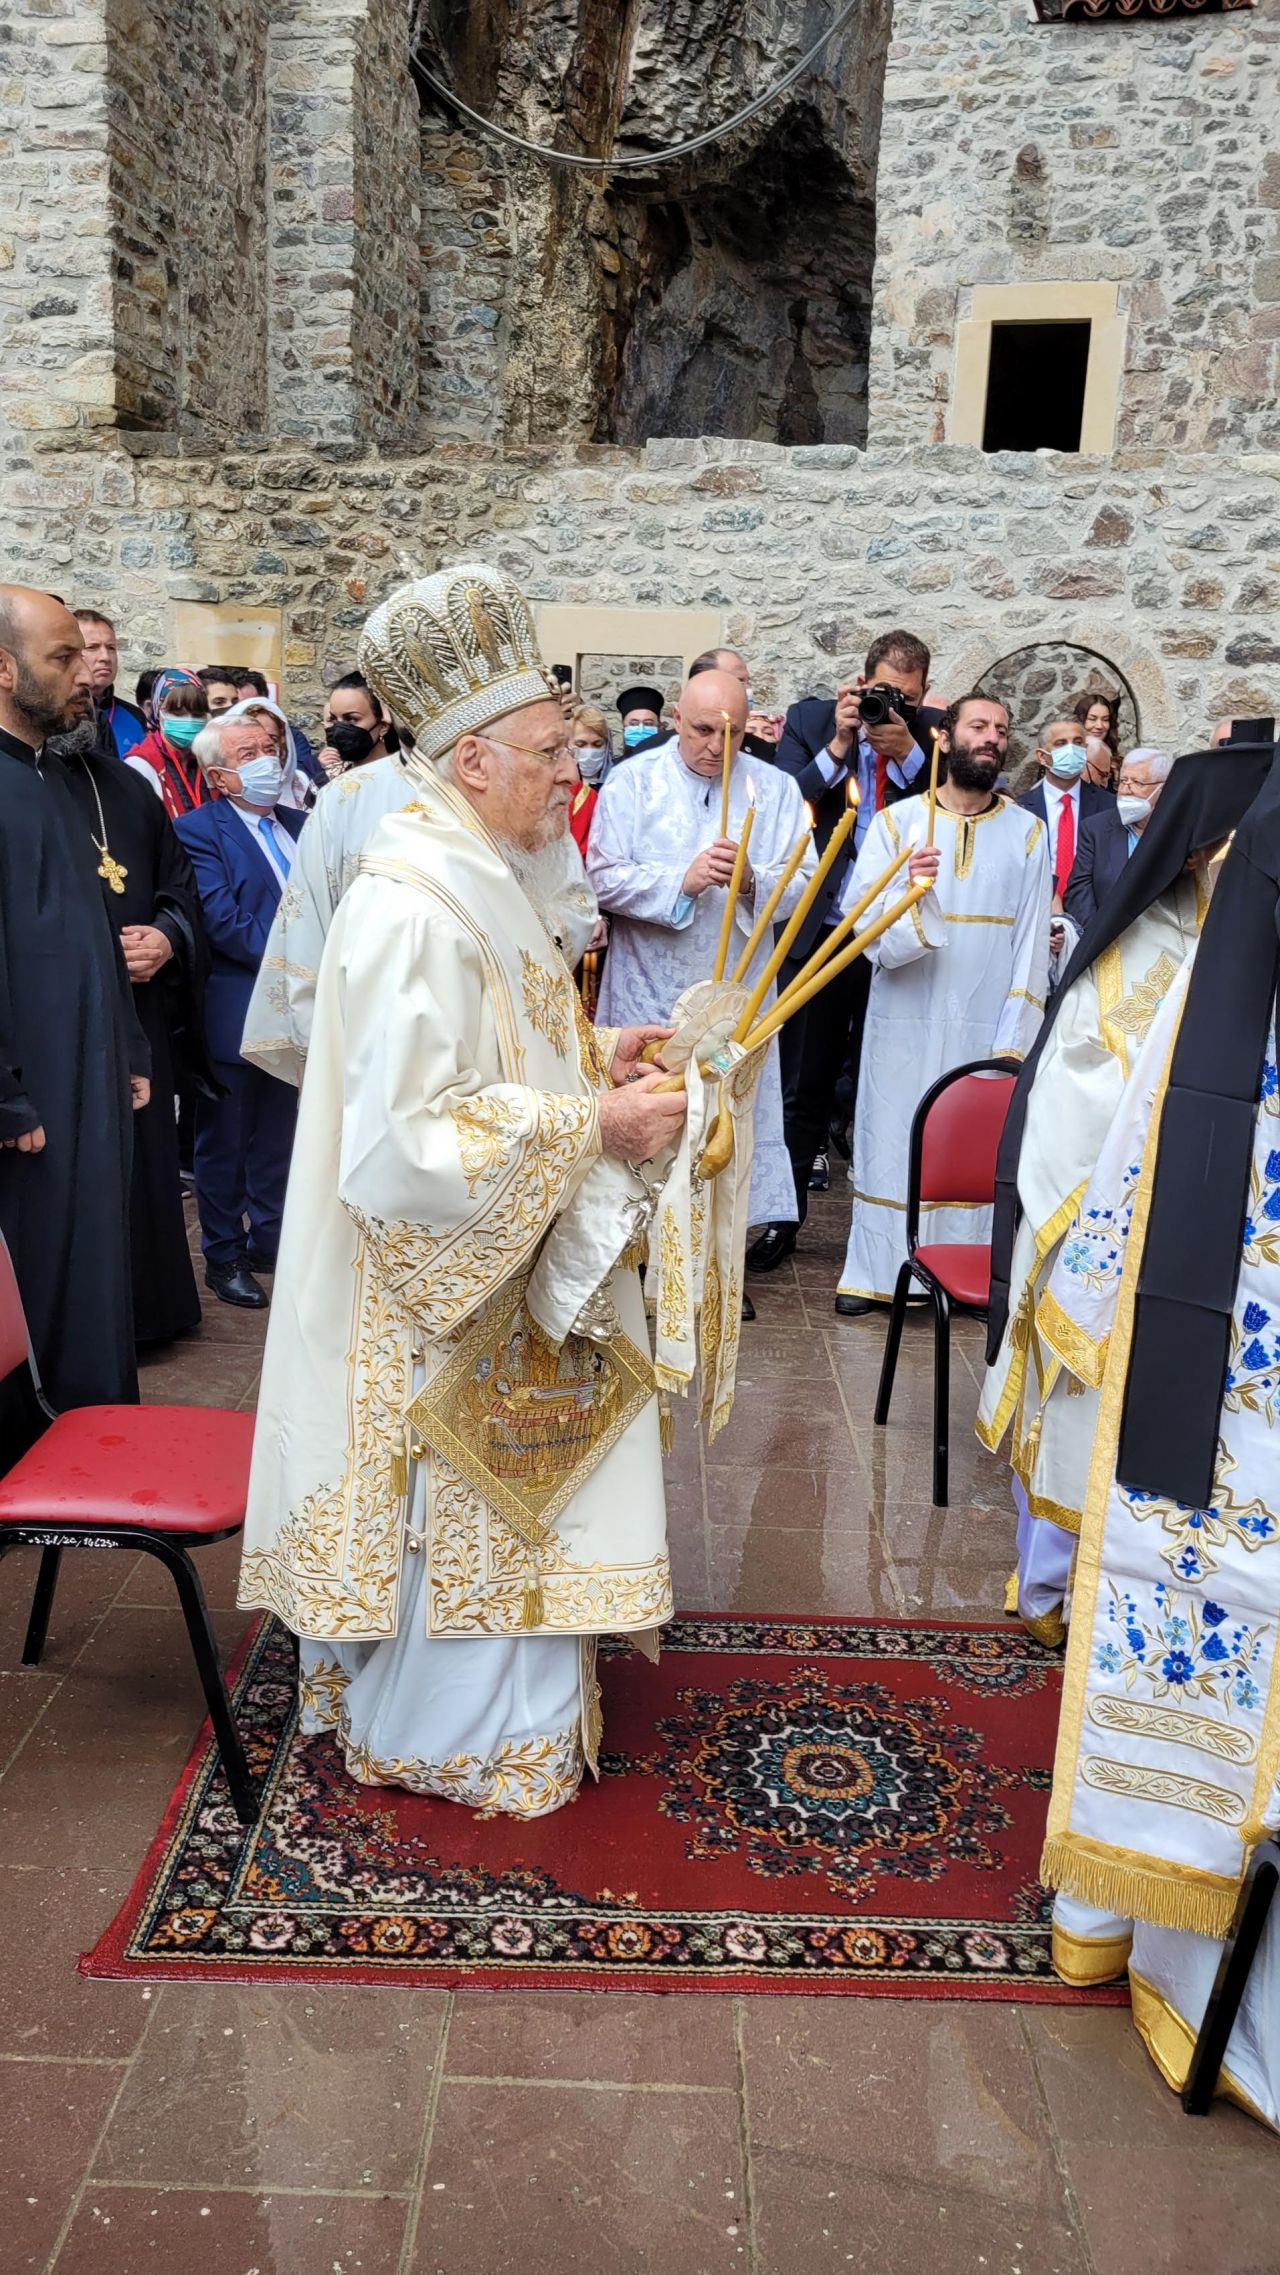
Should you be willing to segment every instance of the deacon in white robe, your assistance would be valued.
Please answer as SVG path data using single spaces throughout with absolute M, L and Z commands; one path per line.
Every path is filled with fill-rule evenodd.
M 406 749 L 353 769 L 323 787 L 295 849 L 290 876 L 279 902 L 247 1010 L 242 1056 L 279 1078 L 300 1086 L 310 1042 L 318 974 L 325 941 L 338 904 L 355 877 L 362 854 L 383 818 L 418 802 L 433 770 Z M 572 968 L 577 965 L 596 925 L 598 910 L 573 839 L 568 833 L 548 861 L 562 863 L 563 877 L 545 879 L 554 931 Z
M 657 1406 L 637 1272 L 617 1266 L 586 1330 L 553 1341 L 536 1327 L 525 1300 L 530 1274 L 555 1220 L 614 1160 L 646 1162 L 677 1138 L 685 1109 L 638 1060 L 653 1027 L 613 1035 L 587 1027 L 543 897 L 564 875 L 558 851 L 578 773 L 522 597 L 480 564 L 465 564 L 394 594 L 367 625 L 359 656 L 368 681 L 418 735 L 419 796 L 380 825 L 330 926 L 322 957 L 265 1355 L 245 1532 L 240 1602 L 271 1609 L 300 1636 L 303 1728 L 335 1731 L 351 1775 L 517 1815 L 541 1815 L 571 1799 L 600 1736 L 593 1653 L 599 1632 L 650 1633 L 671 1614 Z
M 726 972 L 731 974 L 761 906 L 777 882 L 810 818 L 794 781 L 768 764 L 741 755 L 746 715 L 745 691 L 736 676 L 707 670 L 688 681 L 674 709 L 677 731 L 667 743 L 613 771 L 601 791 L 586 858 L 588 878 L 612 924 L 598 1008 L 602 1022 L 665 1019 L 684 988 L 712 977 L 736 849 L 749 808 L 754 808 L 747 866 L 735 914 Z M 756 1092 L 755 1139 L 749 1210 L 751 1223 L 796 1221 L 794 1182 L 784 1141 L 781 1081 L 776 1043 L 771 1049 Z M 780 921 L 793 911 L 817 860 L 811 848 L 775 912 Z M 732 762 L 727 833 L 720 833 L 724 718 L 729 714 Z M 757 978 L 772 952 L 772 936 L 762 944 L 745 979 Z
M 952 707 L 941 736 L 949 773 L 939 792 L 934 847 L 927 848 L 928 798 L 918 796 L 882 810 L 869 827 L 842 901 L 846 910 L 863 896 L 906 844 L 917 847 L 907 864 L 866 911 L 867 924 L 903 894 L 908 879 L 932 878 L 932 889 L 870 947 L 873 973 L 864 1033 L 854 1131 L 852 1223 L 836 1308 L 847 1313 L 889 1301 L 906 1254 L 905 1225 L 910 1127 L 919 1099 L 940 1076 L 960 1064 L 996 1056 L 1024 1057 L 1041 1022 L 1047 991 L 1052 876 L 1046 834 L 1039 820 L 993 790 L 1007 750 L 1009 717 L 1001 703 L 971 695 Z M 921 1211 L 923 1241 L 981 1243 L 990 1237 L 990 1209 L 963 1206 Z

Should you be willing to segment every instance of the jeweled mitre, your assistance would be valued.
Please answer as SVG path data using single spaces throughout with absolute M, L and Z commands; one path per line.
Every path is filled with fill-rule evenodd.
M 419 756 L 432 760 L 468 732 L 478 733 L 509 711 L 560 693 L 540 656 L 530 608 L 520 590 L 482 562 L 462 562 L 399 588 L 368 617 L 358 644 L 359 667 L 395 717 L 412 730 Z

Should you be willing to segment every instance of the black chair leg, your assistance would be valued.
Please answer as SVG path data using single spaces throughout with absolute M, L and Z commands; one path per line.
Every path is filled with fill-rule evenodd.
M 911 1265 L 907 1261 L 900 1269 L 895 1285 L 873 1418 L 877 1425 L 887 1424 L 912 1276 Z
M 62 1554 L 62 1549 L 47 1546 L 42 1552 L 21 1657 L 22 1666 L 35 1666 L 40 1663 L 47 1635 Z
M 163 1559 L 169 1566 L 176 1585 L 221 1760 L 238 1820 L 247 1826 L 256 1822 L 259 1811 L 258 1799 L 224 1681 L 216 1643 L 199 1577 L 187 1554 L 182 1549 L 170 1549 Z
M 1204 2015 L 1181 2098 L 1184 2113 L 1199 2117 L 1209 2112 L 1232 2031 L 1280 1877 L 1280 1840 L 1263 1840 L 1253 1852 Z
M 933 1499 L 936 1506 L 948 1507 L 950 1303 L 945 1293 L 939 1287 L 931 1287 L 935 1317 L 934 1420 Z

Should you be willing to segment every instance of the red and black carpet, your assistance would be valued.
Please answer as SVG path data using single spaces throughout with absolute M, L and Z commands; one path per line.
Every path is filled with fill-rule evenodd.
M 914 1622 L 841 1623 L 683 1617 L 665 1631 L 659 1667 L 619 1646 L 601 1655 L 606 1734 L 601 1777 L 562 1812 L 533 1822 L 479 1818 L 455 1804 L 352 1783 L 330 1738 L 299 1738 L 292 1639 L 271 1621 L 251 1635 L 237 1681 L 238 1712 L 265 1796 L 260 1823 L 249 1833 L 236 1822 L 206 1729 L 123 1910 L 82 1968 L 90 1976 L 372 1982 L 851 1992 L 1077 2001 L 1050 1972 L 1048 1898 L 1036 1879 L 1058 1708 L 1059 1663 L 1018 1629 Z

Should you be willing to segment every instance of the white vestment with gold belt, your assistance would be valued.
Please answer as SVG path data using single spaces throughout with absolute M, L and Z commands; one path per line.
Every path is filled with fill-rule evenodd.
M 941 861 L 935 886 L 867 950 L 873 971 L 861 1052 L 854 1125 L 853 1212 L 840 1292 L 887 1302 L 906 1254 L 905 1218 L 911 1121 L 920 1098 L 939 1077 L 955 1066 L 997 1055 L 1025 1056 L 1043 1018 L 1048 974 L 1048 935 L 1051 876 L 1045 829 L 1038 819 L 1002 797 L 987 812 L 965 817 L 938 807 L 935 838 Z M 928 800 L 917 796 L 881 810 L 871 821 L 841 902 L 846 910 L 862 897 L 904 845 L 925 840 Z M 990 1208 L 962 1206 L 922 1211 L 921 1240 L 980 1243 L 990 1238 Z M 901 871 L 859 922 L 870 924 L 907 889 Z
M 607 1290 L 622 1330 L 602 1344 L 571 1333 L 559 1347 L 535 1327 L 522 1298 L 545 1234 L 601 1163 L 596 1093 L 608 1080 L 554 941 L 465 800 L 439 781 L 423 785 L 419 806 L 385 819 L 333 921 L 321 966 L 265 1356 L 246 1528 L 240 1601 L 272 1609 L 302 1637 L 303 1698 L 308 1727 L 338 1726 L 353 1774 L 532 1814 L 570 1797 L 591 1744 L 594 1637 L 656 1628 L 671 1612 L 657 1410 L 637 1273 L 617 1267 Z

